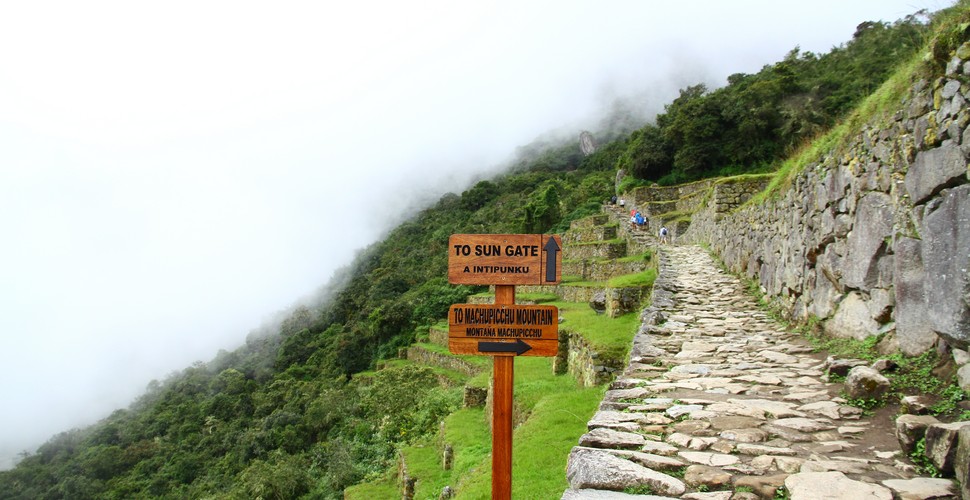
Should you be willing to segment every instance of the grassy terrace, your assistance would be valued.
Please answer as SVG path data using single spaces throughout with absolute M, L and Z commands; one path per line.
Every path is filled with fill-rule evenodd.
M 617 359 L 624 360 L 629 352 L 633 337 L 639 326 L 638 313 L 631 313 L 615 318 L 610 318 L 606 315 L 598 314 L 585 303 L 561 302 L 551 303 L 559 308 L 560 314 L 565 320 L 560 326 L 560 335 L 564 330 L 579 334 L 589 343 L 592 348 L 602 356 Z
M 515 429 L 513 441 L 513 498 L 557 498 L 567 487 L 564 471 L 569 452 L 586 430 L 586 424 L 601 401 L 605 386 L 581 389 L 571 375 L 553 375 L 552 359 L 543 357 L 521 357 L 516 359 L 514 396 L 517 410 L 525 416 L 524 422 Z M 405 448 L 402 452 L 411 475 L 417 478 L 415 498 L 437 498 L 444 486 L 449 485 L 458 492 L 457 498 L 477 499 L 490 497 L 491 479 L 491 443 L 488 423 L 481 408 L 460 409 L 445 419 L 443 435 Z M 632 313 L 613 319 L 595 313 L 587 304 L 557 301 L 550 304 L 557 306 L 565 320 L 560 329 L 580 333 L 601 355 L 625 359 L 639 325 L 638 314 Z M 400 495 L 398 477 L 390 474 L 350 488 L 346 492 L 347 499 L 392 498 Z M 470 385 L 487 386 L 491 377 L 491 358 L 486 356 L 465 356 L 469 361 L 482 364 L 485 371 L 465 382 Z M 443 443 L 451 444 L 455 453 L 452 471 L 442 469 L 441 454 Z M 423 343 L 423 348 L 447 354 L 447 348 Z M 401 359 L 389 363 L 408 363 Z
M 522 357 L 515 360 L 515 396 L 517 407 L 529 415 L 527 420 L 515 429 L 513 440 L 513 498 L 556 498 L 568 487 L 564 471 L 569 452 L 586 430 L 586 425 L 602 398 L 605 386 L 577 390 L 575 379 L 567 375 L 553 376 L 550 358 Z M 401 450 L 412 476 L 416 477 L 415 498 L 437 498 L 444 486 L 449 485 L 458 492 L 458 499 L 482 499 L 490 497 L 491 481 L 491 440 L 488 423 L 481 408 L 459 410 L 446 418 L 440 440 L 454 448 L 453 469 L 444 471 L 441 464 L 441 446 L 433 439 Z M 345 499 L 393 498 L 400 495 L 397 478 L 389 474 L 374 481 L 349 488 L 345 493 Z

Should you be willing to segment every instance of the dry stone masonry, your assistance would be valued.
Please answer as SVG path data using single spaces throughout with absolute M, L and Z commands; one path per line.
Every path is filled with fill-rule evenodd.
M 915 83 L 900 110 L 889 119 L 875 119 L 856 133 L 845 146 L 824 154 L 795 177 L 791 188 L 778 199 L 740 208 L 709 204 L 694 215 L 683 241 L 708 243 L 730 269 L 757 280 L 763 291 L 797 320 L 820 319 L 831 336 L 862 338 L 884 334 L 882 348 L 916 356 L 936 347 L 951 352 L 955 361 L 965 360 L 970 341 L 970 176 L 967 160 L 970 153 L 970 109 L 966 106 L 970 93 L 970 44 L 959 49 L 943 78 Z M 970 368 L 962 370 L 960 382 L 970 389 Z
M 664 246 L 661 251 L 661 272 L 654 288 L 652 305 L 642 312 L 643 325 L 635 337 L 629 365 L 608 391 L 568 460 L 567 473 L 570 488 L 561 496 L 565 499 L 675 498 L 694 499 L 774 498 L 781 488 L 794 498 L 958 498 L 958 485 L 952 480 L 914 477 L 913 468 L 902 458 L 893 429 L 878 426 L 838 396 L 842 385 L 825 382 L 825 368 L 836 363 L 822 359 L 799 339 L 767 316 L 744 290 L 739 279 L 721 270 L 704 250 L 695 246 Z M 931 431 L 932 422 L 924 422 L 922 433 L 940 433 L 942 441 L 955 441 L 963 426 L 950 426 Z M 942 453 L 949 467 L 962 467 L 956 447 Z M 871 369 L 842 364 L 843 373 L 865 372 Z M 863 446 L 860 437 L 867 434 L 865 442 L 882 444 Z

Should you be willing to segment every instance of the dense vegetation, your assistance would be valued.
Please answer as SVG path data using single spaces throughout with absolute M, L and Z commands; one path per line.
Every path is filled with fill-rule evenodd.
M 734 74 L 728 77 L 728 85 L 712 91 L 702 84 L 687 87 L 656 119 L 656 123 L 643 127 L 630 136 L 618 166 L 630 170 L 637 179 L 658 180 L 660 184 L 676 184 L 714 175 L 728 175 L 771 170 L 773 165 L 799 145 L 825 131 L 883 83 L 897 64 L 908 59 L 923 45 L 928 26 L 920 21 L 920 16 L 912 15 L 893 23 L 866 22 L 859 25 L 851 41 L 823 55 L 792 49 L 782 61 L 766 66 L 756 74 Z
M 618 110 L 603 130 L 595 131 L 601 145 L 595 153 L 583 157 L 577 140 L 540 142 L 520 150 L 520 156 L 503 175 L 478 182 L 459 195 L 448 194 L 357 256 L 353 264 L 338 274 L 321 304 L 295 308 L 274 331 L 251 334 L 243 347 L 196 364 L 150 387 L 136 402 L 91 427 L 63 432 L 24 458 L 14 470 L 0 473 L 0 498 L 134 498 L 157 497 L 336 498 L 345 487 L 382 474 L 399 448 L 435 433 L 439 421 L 459 408 L 461 390 L 446 383 L 430 369 L 406 364 L 358 376 L 415 341 L 416 334 L 445 316 L 448 306 L 483 288 L 449 285 L 446 281 L 447 238 L 454 233 L 523 233 L 563 231 L 572 220 L 597 212 L 602 202 L 613 194 L 617 168 L 633 173 L 626 182 L 679 182 L 717 174 L 763 171 L 802 142 L 828 128 L 884 80 L 895 64 L 914 54 L 928 28 L 912 16 L 894 23 L 862 23 L 851 41 L 823 55 L 792 50 L 785 59 L 752 75 L 732 74 L 726 86 L 712 91 L 701 85 L 688 87 L 649 125 L 629 123 L 629 110 Z

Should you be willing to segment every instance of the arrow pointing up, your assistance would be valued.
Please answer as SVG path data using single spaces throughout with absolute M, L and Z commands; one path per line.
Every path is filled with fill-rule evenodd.
M 546 243 L 543 248 L 547 252 L 546 265 L 546 271 L 545 282 L 555 282 L 557 274 L 557 254 L 560 248 L 554 237 L 550 236 L 549 240 Z
M 512 343 L 508 342 L 478 342 L 478 352 L 513 352 L 517 355 L 521 355 L 526 352 L 532 349 L 530 345 L 520 339 L 516 339 L 516 342 Z

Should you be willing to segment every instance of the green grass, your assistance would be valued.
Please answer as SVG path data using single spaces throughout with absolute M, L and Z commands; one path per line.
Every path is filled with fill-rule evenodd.
M 564 330 L 575 332 L 583 336 L 600 355 L 622 360 L 626 357 L 632 343 L 632 339 L 639 326 L 638 313 L 634 312 L 615 318 L 611 318 L 605 315 L 597 314 L 585 303 L 561 302 L 554 302 L 560 311 L 560 315 L 566 319 L 560 326 L 560 336 Z
M 582 281 L 581 277 L 577 276 L 575 281 L 571 281 L 567 282 L 564 278 L 560 286 L 583 287 L 604 287 L 606 284 L 606 282 L 598 281 Z
M 552 302 L 558 299 L 557 295 L 553 293 L 543 293 L 516 293 L 516 301 L 529 301 L 539 303 Z
M 512 498 L 558 498 L 568 486 L 565 475 L 565 467 L 569 452 L 586 430 L 586 425 L 602 399 L 605 386 L 577 389 L 575 380 L 569 376 L 556 376 L 552 374 L 550 358 L 522 357 L 515 360 L 515 381 L 514 394 L 517 410 L 528 413 L 528 419 L 516 428 L 513 435 Z M 458 490 L 458 499 L 490 499 L 491 483 L 491 455 L 479 462 Z M 489 437 L 488 450 L 492 446 Z
M 654 253 L 652 250 L 646 250 L 644 253 L 623 257 L 616 259 L 616 262 L 621 263 L 645 261 L 650 261 L 653 259 Z
M 748 182 L 756 180 L 769 180 L 774 177 L 775 173 L 750 173 L 748 174 L 742 174 L 720 178 L 714 181 L 714 185 L 727 184 L 731 184 L 744 182 Z
M 401 496 L 401 491 L 395 474 L 393 470 L 389 470 L 384 476 L 377 480 L 372 481 L 351 486 L 344 490 L 344 500 L 370 500 L 380 498 L 396 498 Z
M 647 270 L 637 273 L 619 276 L 610 279 L 607 283 L 608 286 L 614 288 L 639 287 L 652 287 L 657 275 L 657 269 L 647 269 Z

